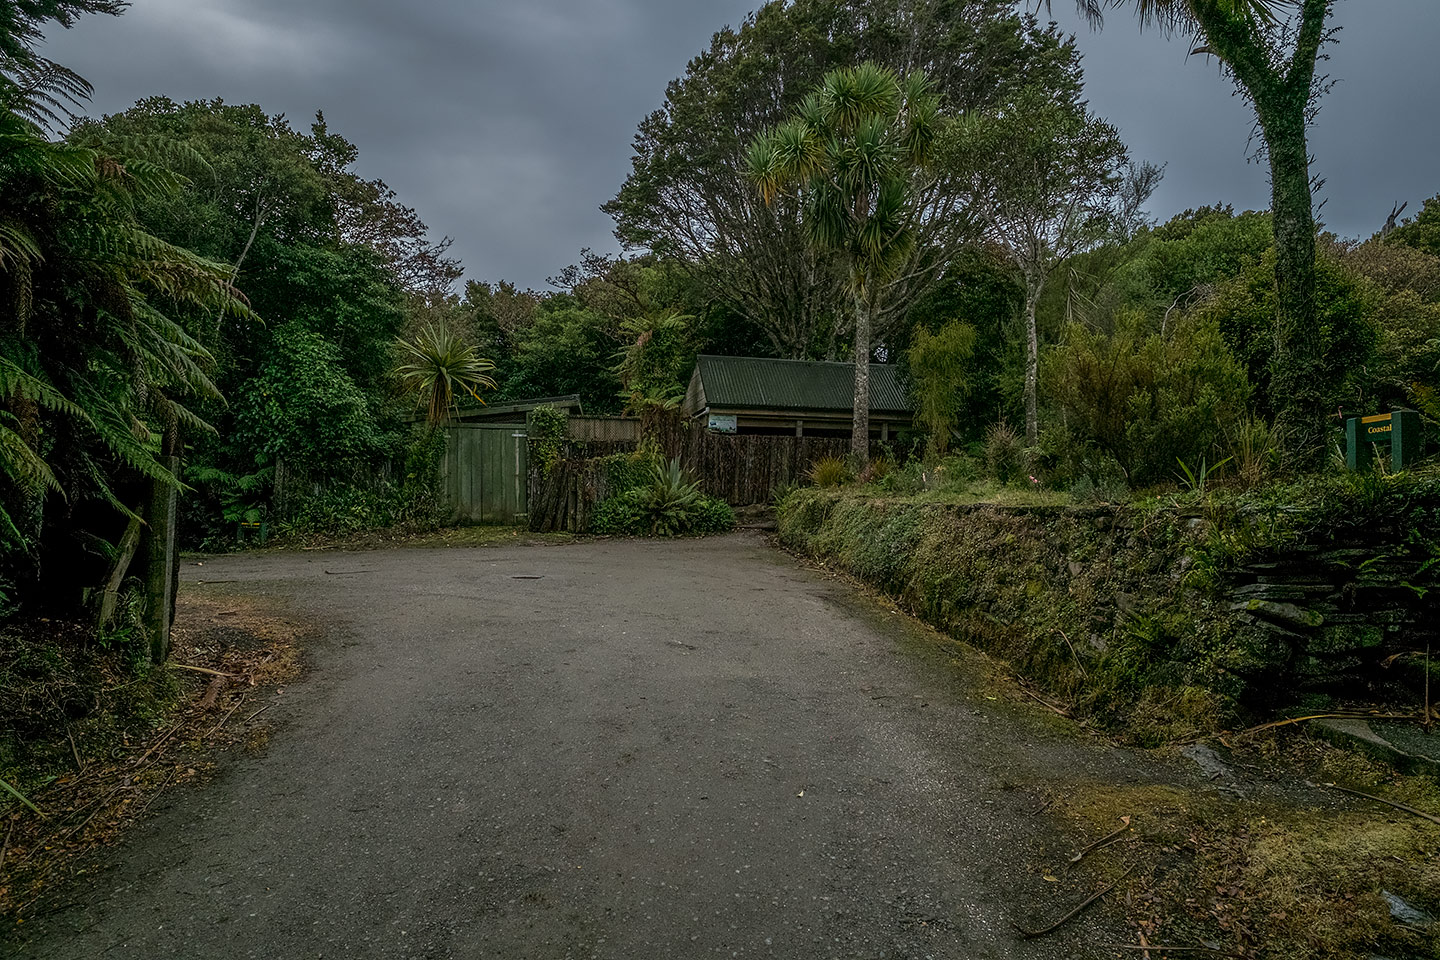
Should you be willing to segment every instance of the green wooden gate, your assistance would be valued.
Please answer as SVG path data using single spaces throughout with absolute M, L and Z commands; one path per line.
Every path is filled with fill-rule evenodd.
M 528 449 L 524 424 L 461 424 L 447 428 L 447 446 L 443 469 L 444 491 L 452 519 L 458 522 L 511 524 L 522 521 L 528 512 L 527 493 Z

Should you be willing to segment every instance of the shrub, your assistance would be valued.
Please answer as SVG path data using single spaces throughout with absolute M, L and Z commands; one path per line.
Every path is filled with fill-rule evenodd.
M 882 480 L 892 472 L 894 468 L 893 464 L 888 458 L 880 457 L 870 461 L 857 477 L 857 481 L 862 484 L 873 484 Z
M 1093 446 L 1115 458 L 1132 485 L 1151 483 L 1174 476 L 1177 460 L 1218 462 L 1225 432 L 1244 419 L 1251 388 L 1243 368 L 1229 350 L 1216 323 L 1202 320 L 1183 320 L 1167 335 L 1141 332 L 1137 323 L 1123 324 L 1108 336 L 1073 324 L 1064 343 L 1051 353 L 1045 368 L 1046 389 L 1078 444 Z
M 527 416 L 527 431 L 530 454 L 536 461 L 542 473 L 547 475 L 561 456 L 561 452 L 569 433 L 568 415 L 566 411 L 552 406 L 543 406 L 531 410 Z
M 986 433 L 984 444 L 984 454 L 988 476 L 1002 483 L 1009 483 L 1019 478 L 1024 472 L 1025 453 L 1022 436 L 1007 422 L 1003 420 L 989 427 Z
M 808 475 L 813 485 L 821 487 L 837 487 L 850 482 L 852 476 L 848 463 L 844 458 L 836 456 L 826 456 L 816 461 L 808 471 Z
M 685 475 L 676 457 L 668 462 L 653 462 L 646 484 L 631 487 L 601 502 L 592 517 L 592 531 L 598 534 L 625 534 L 645 536 L 670 536 L 723 532 L 735 527 L 735 515 L 727 503 L 699 492 L 698 482 Z
M 952 321 L 933 334 L 923 329 L 916 331 L 914 343 L 907 355 L 917 408 L 916 419 L 929 429 L 928 450 L 932 455 L 943 455 L 948 449 L 951 433 L 959 421 L 969 390 L 967 376 L 976 347 L 976 332 L 974 326 Z

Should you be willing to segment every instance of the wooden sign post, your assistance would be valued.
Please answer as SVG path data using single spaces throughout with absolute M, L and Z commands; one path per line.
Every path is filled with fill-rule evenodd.
M 1390 413 L 1364 417 L 1349 418 L 1346 422 L 1347 450 L 1347 465 L 1351 472 L 1368 468 L 1377 454 L 1389 453 L 1390 469 L 1395 472 L 1401 472 L 1406 465 L 1420 458 L 1423 451 L 1422 425 L 1419 414 L 1414 410 L 1396 409 Z

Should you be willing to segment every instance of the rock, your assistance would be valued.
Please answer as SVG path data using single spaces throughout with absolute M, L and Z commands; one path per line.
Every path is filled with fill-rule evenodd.
M 1250 600 L 1241 606 L 1248 612 L 1263 618 L 1279 622 L 1289 627 L 1310 630 L 1318 628 L 1324 624 L 1324 617 L 1316 611 L 1300 607 L 1294 604 L 1259 600 Z
M 1396 894 L 1389 891 L 1382 891 L 1382 895 L 1388 903 L 1392 918 L 1395 922 L 1409 927 L 1423 929 L 1427 928 L 1436 922 L 1435 917 L 1425 911 L 1415 907 Z
M 1181 749 L 1181 754 L 1196 763 L 1207 778 L 1212 781 L 1233 779 L 1233 774 L 1230 768 L 1213 749 L 1202 744 L 1191 744 Z
M 1341 746 L 1355 747 L 1405 773 L 1440 777 L 1440 761 L 1422 753 L 1404 749 L 1375 730 L 1367 721 L 1356 719 L 1328 719 L 1314 722 L 1312 728 L 1316 733 Z

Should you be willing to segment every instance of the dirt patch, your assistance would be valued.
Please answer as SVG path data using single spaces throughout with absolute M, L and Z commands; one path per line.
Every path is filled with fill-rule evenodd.
M 67 726 L 64 744 L 69 767 L 46 776 L 28 795 L 44 818 L 17 804 L 6 804 L 0 823 L 0 915 L 22 923 L 46 891 L 88 871 L 93 850 L 112 842 L 142 818 L 165 790 L 201 778 L 214 768 L 227 748 L 262 749 L 269 737 L 264 713 L 286 684 L 301 677 L 303 640 L 312 632 L 302 620 L 276 612 L 274 601 L 222 594 L 213 588 L 199 595 L 189 590 L 178 602 L 171 661 L 166 667 L 128 682 L 164 689 L 168 696 L 154 698 L 148 723 L 141 728 L 83 727 L 79 736 Z M 103 714 L 103 697 L 114 689 L 92 692 Z M 33 749 L 33 756 L 47 756 L 45 749 Z

